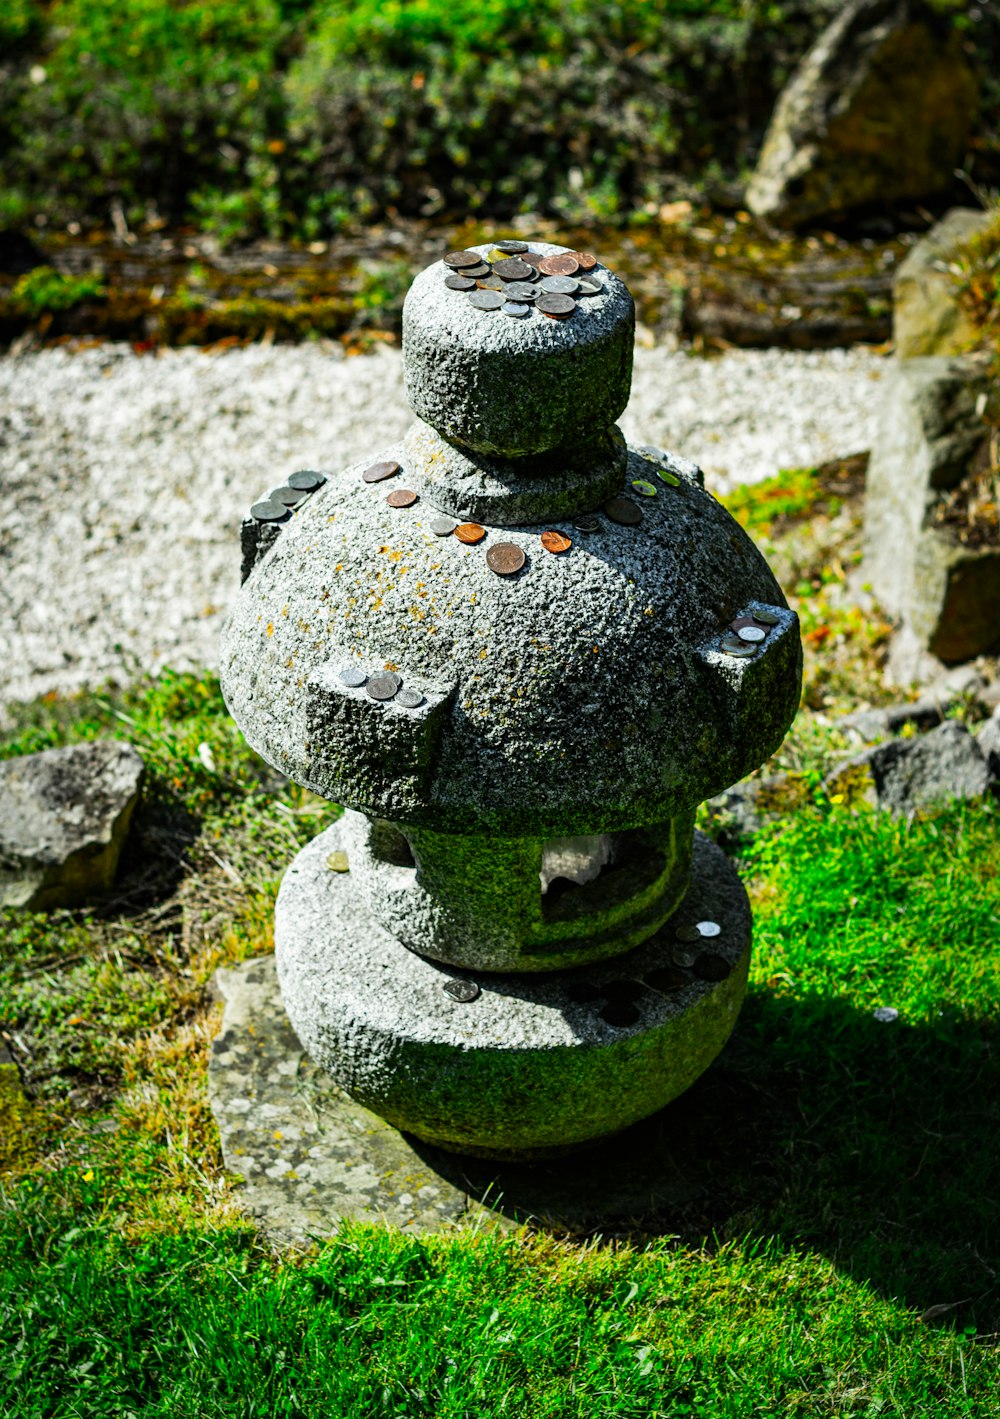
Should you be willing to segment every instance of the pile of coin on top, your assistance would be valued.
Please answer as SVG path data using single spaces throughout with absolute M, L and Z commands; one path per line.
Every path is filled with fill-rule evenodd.
M 550 319 L 563 320 L 573 316 L 581 299 L 602 294 L 605 286 L 592 274 L 599 263 L 593 253 L 576 251 L 546 255 L 531 250 L 527 243 L 517 240 L 500 240 L 484 257 L 472 249 L 447 252 L 442 260 L 447 270 L 444 283 L 449 289 L 466 294 L 470 305 L 482 312 L 499 312 L 513 318 L 529 318 L 533 310 Z

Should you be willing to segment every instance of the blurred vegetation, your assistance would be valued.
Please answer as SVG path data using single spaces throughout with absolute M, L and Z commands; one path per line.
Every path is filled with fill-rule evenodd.
M 489 0 L 116 0 L 7 0 L 0 18 L 0 226 L 36 221 L 47 225 L 196 224 L 227 241 L 256 235 L 316 237 L 349 223 L 381 217 L 488 212 L 498 220 L 524 210 L 566 221 L 636 212 L 695 190 L 725 192 L 751 160 L 781 84 L 840 0 Z M 1000 140 L 989 132 L 1000 109 L 1000 19 L 991 6 L 971 7 L 962 0 L 934 0 L 946 23 L 964 27 L 984 75 L 984 130 L 977 162 L 1000 169 Z

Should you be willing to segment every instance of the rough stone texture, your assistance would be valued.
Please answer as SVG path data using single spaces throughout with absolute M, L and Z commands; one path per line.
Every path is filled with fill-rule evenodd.
M 949 710 L 961 700 L 977 694 L 985 686 L 982 678 L 973 666 L 961 666 L 941 678 L 915 701 L 885 707 L 861 709 L 840 717 L 835 722 L 835 728 L 842 733 L 855 736 L 861 740 L 872 741 L 899 732 L 906 724 L 912 724 L 921 729 L 928 729 L 944 721 Z
M 900 358 L 955 355 L 965 352 L 978 334 L 960 299 L 960 282 L 948 268 L 958 257 L 969 240 L 985 231 L 993 220 L 988 212 L 976 209 L 956 208 L 949 211 L 911 250 L 896 271 L 893 281 L 893 336 L 896 356 Z
M 476 547 L 433 535 L 428 526 L 439 511 L 424 500 L 400 511 L 387 507 L 385 485 L 363 484 L 360 464 L 331 480 L 290 523 L 247 582 L 227 624 L 220 672 L 227 703 L 254 749 L 297 782 L 371 816 L 446 832 L 483 831 L 542 838 L 625 830 L 671 819 L 747 774 L 776 749 L 797 707 L 802 663 L 797 622 L 759 551 L 722 506 L 689 479 L 638 501 L 645 519 L 640 527 L 621 527 L 599 514 L 599 531 L 588 535 L 555 521 L 575 542 L 569 554 L 551 556 L 538 541 L 545 524 L 493 532 Z M 395 667 L 405 684 L 431 696 L 454 686 L 429 751 L 422 717 L 332 688 L 337 670 Z M 780 621 L 753 659 L 734 660 L 717 652 L 720 636 L 733 617 L 754 606 L 776 608 Z M 512 541 L 528 554 L 525 569 L 513 578 L 496 577 L 484 555 L 495 540 Z M 658 481 L 647 457 L 630 452 L 627 477 Z M 321 715 L 314 675 L 326 669 L 332 693 Z M 398 444 L 377 455 L 404 463 L 396 484 L 407 485 L 406 449 Z
M 418 417 L 451 441 L 481 453 L 514 457 L 587 442 L 613 425 L 628 403 L 631 381 L 635 314 L 631 293 L 615 274 L 599 263 L 590 274 L 605 286 L 605 294 L 580 299 L 575 312 L 568 320 L 552 320 L 533 308 L 527 319 L 510 319 L 497 312 L 479 312 L 470 305 L 465 294 L 445 287 L 446 266 L 440 261 L 425 269 L 412 284 L 403 307 L 404 378 L 408 397 Z M 569 248 L 533 241 L 531 249 L 546 254 L 562 253 Z M 491 244 L 468 248 L 485 255 Z
M 667 930 L 618 960 L 581 971 L 530 976 L 460 973 L 411 953 L 367 915 L 348 874 L 329 871 L 326 857 L 349 842 L 339 822 L 307 846 L 290 865 L 276 907 L 275 941 L 282 996 L 294 1028 L 306 1049 L 356 1101 L 425 1140 L 458 1152 L 504 1157 L 542 1156 L 615 1133 L 663 1107 L 705 1070 L 731 1031 L 746 989 L 751 923 L 745 891 L 723 853 L 699 833 L 696 838 L 690 892 Z M 621 1029 L 604 1022 L 594 1004 L 575 1004 L 566 989 L 573 982 L 636 981 L 668 961 L 674 927 L 706 919 L 717 921 L 723 932 L 707 944 L 731 962 L 733 972 L 718 984 L 697 979 L 669 996 L 644 986 L 636 1002 L 639 1022 Z M 471 1003 L 456 1003 L 442 987 L 455 977 L 476 980 L 483 993 Z
M 1000 784 L 1000 706 L 992 716 L 978 731 L 976 743 L 985 761 L 993 784 Z
M 120 853 L 139 794 L 143 767 L 141 756 L 129 745 L 113 741 L 95 741 L 20 757 L 0 763 L 0 905 L 31 910 L 49 910 L 82 904 L 112 886 Z
M 899 361 L 886 383 L 878 432 L 867 476 L 864 533 L 864 577 L 889 613 L 901 617 L 918 647 L 942 662 L 957 662 L 991 650 L 1000 640 L 1000 555 L 996 549 L 973 550 L 956 543 L 947 532 L 927 525 L 937 498 L 965 478 L 988 435 L 981 398 L 988 390 L 988 375 L 979 360 L 932 357 Z
M 849 0 L 808 52 L 778 100 L 745 201 L 756 216 L 786 226 L 836 218 L 868 204 L 925 198 L 951 186 L 975 120 L 978 86 L 963 56 L 960 33 L 945 37 L 928 7 L 917 0 Z
M 980 744 L 963 725 L 950 720 L 920 738 L 894 740 L 867 750 L 835 769 L 824 785 L 828 793 L 842 795 L 850 802 L 864 799 L 898 815 L 912 816 L 919 809 L 952 799 L 976 798 L 986 793 L 991 784 L 991 775 Z

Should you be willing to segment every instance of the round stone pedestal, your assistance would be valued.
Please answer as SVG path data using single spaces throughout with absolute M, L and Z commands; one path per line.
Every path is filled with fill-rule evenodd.
M 311 842 L 295 859 L 285 877 L 276 907 L 275 934 L 279 981 L 288 1016 L 306 1050 L 350 1096 L 398 1128 L 452 1151 L 502 1159 L 541 1158 L 597 1142 L 658 1111 L 692 1084 L 716 1056 L 733 1028 L 746 988 L 751 930 L 749 903 L 735 870 L 719 849 L 701 834 L 695 834 L 691 887 L 675 916 L 650 941 L 611 962 L 543 975 L 500 975 L 455 969 L 414 954 L 368 914 L 348 874 L 332 870 L 327 860 L 348 845 L 339 822 Z M 692 946 L 677 936 L 703 920 L 719 924 L 720 932 Z M 709 956 L 681 969 L 672 960 L 678 949 Z

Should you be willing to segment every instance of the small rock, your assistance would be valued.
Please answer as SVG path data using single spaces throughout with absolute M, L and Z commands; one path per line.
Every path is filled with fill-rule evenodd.
M 993 784 L 1000 783 L 1000 705 L 991 718 L 980 729 L 976 738 L 977 745 L 987 765 Z
M 141 784 L 143 760 L 132 746 L 118 741 L 96 741 L 20 757 L 0 763 L 0 905 L 30 910 L 46 910 L 82 904 L 111 886 Z
M 918 809 L 952 799 L 976 798 L 987 792 L 992 778 L 980 744 L 963 725 L 949 720 L 921 738 L 894 740 L 867 750 L 837 767 L 828 777 L 824 785 L 830 797 L 839 796 L 851 803 L 865 801 L 899 815 L 912 816 Z

